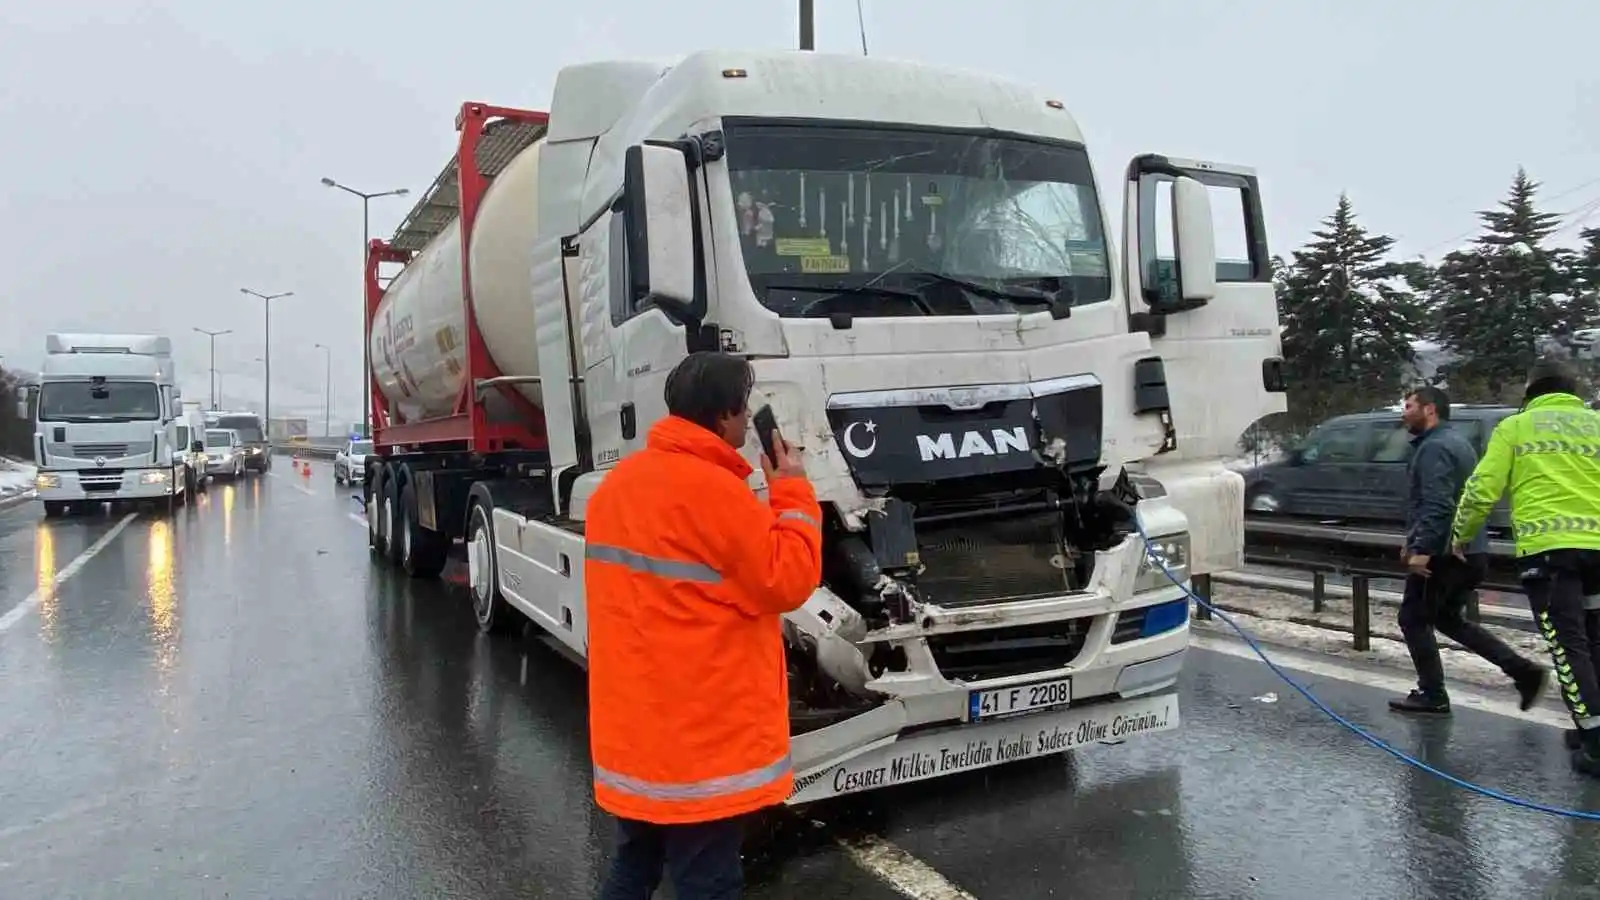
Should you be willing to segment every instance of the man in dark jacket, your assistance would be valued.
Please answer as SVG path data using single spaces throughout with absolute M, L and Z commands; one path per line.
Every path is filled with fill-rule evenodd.
M 1547 671 L 1518 653 L 1462 614 L 1469 599 L 1488 571 L 1488 537 L 1481 531 L 1460 557 L 1451 552 L 1451 527 L 1461 493 L 1478 460 L 1473 445 L 1449 425 L 1450 409 L 1448 397 L 1437 387 L 1421 387 L 1405 399 L 1403 421 L 1412 434 L 1413 453 L 1408 468 L 1409 491 L 1406 538 L 1401 552 L 1409 570 L 1398 620 L 1418 675 L 1418 688 L 1405 697 L 1390 701 L 1390 708 L 1401 712 L 1448 713 L 1450 709 L 1435 629 L 1495 665 L 1513 679 L 1521 698 L 1521 709 L 1529 709 L 1545 685 Z

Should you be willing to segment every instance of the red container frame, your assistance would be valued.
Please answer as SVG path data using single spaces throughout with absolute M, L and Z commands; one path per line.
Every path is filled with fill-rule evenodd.
M 403 446 L 422 451 L 462 451 L 479 454 L 516 450 L 543 450 L 548 447 L 543 413 L 510 384 L 488 387 L 506 397 L 523 422 L 490 422 L 477 386 L 480 382 L 504 376 L 487 351 L 473 311 L 470 259 L 471 240 L 479 207 L 492 179 L 483 175 L 477 164 L 477 152 L 487 126 L 500 119 L 542 126 L 548 125 L 548 113 L 470 102 L 463 104 L 455 122 L 459 137 L 454 167 L 458 173 L 462 299 L 466 338 L 465 369 L 461 390 L 451 414 L 410 422 L 398 422 L 369 367 L 374 449 L 383 456 Z M 364 337 L 370 345 L 375 314 L 387 290 L 380 280 L 380 266 L 385 263 L 409 264 L 414 253 L 394 248 L 388 240 L 372 239 L 366 252 Z

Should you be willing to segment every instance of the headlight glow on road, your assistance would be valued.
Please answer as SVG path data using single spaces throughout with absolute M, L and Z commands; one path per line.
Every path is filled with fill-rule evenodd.
M 57 568 L 53 529 L 42 521 L 35 530 L 36 590 L 40 599 L 38 611 L 41 621 L 42 636 L 47 643 L 52 641 L 57 614 L 57 606 L 54 588 Z

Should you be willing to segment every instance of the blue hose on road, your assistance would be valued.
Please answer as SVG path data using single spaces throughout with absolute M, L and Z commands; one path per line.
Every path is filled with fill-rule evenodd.
M 1147 557 L 1194 602 L 1220 619 L 1243 639 L 1257 656 L 1282 680 L 1333 721 L 1376 748 L 1417 769 L 1470 792 L 1520 808 L 1565 818 L 1600 823 L 1600 812 L 1566 809 L 1514 796 L 1473 783 L 1427 764 L 1377 737 L 1339 714 L 1286 672 L 1269 657 L 1257 641 L 1227 613 L 1217 608 L 1198 595 L 1169 569 L 1154 549 L 1152 542 L 1135 516 L 1135 527 L 1145 544 Z

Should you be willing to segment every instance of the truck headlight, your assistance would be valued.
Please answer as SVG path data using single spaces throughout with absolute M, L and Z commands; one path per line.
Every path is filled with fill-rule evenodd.
M 1181 583 L 1189 578 L 1190 535 L 1183 533 L 1152 537 L 1142 559 L 1134 588 L 1135 594 L 1172 587 L 1174 578 Z
M 60 487 L 61 483 L 60 475 L 39 473 L 35 476 L 35 489 L 51 489 Z
M 141 483 L 146 485 L 153 484 L 166 484 L 170 479 L 170 474 L 164 471 L 148 471 L 141 474 Z

